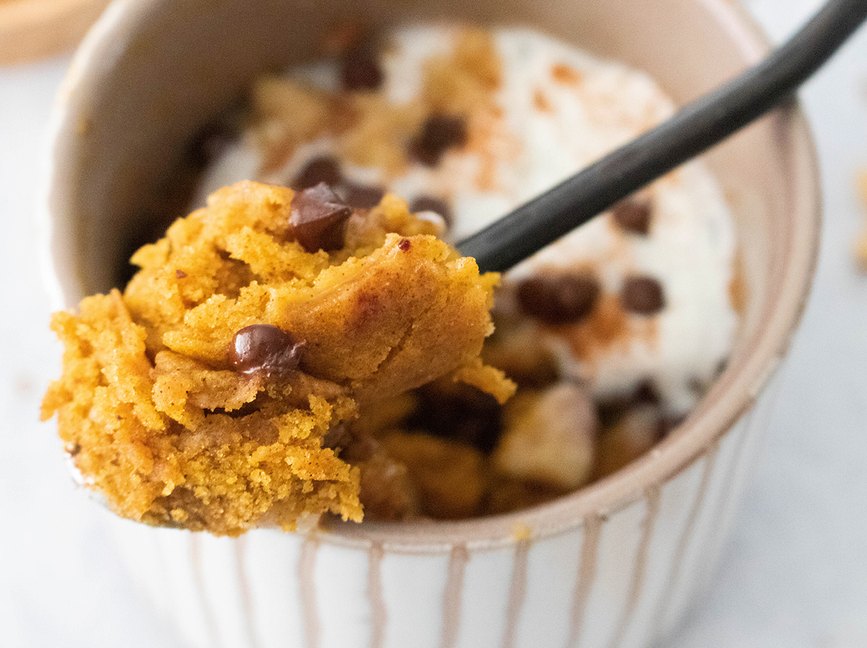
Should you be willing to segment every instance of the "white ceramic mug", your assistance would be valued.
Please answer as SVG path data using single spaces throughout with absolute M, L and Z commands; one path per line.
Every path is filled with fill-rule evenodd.
M 613 475 L 562 499 L 512 514 L 462 522 L 336 525 L 302 536 L 260 529 L 233 540 L 116 522 L 121 545 L 136 576 L 191 644 L 201 648 L 354 647 L 642 647 L 669 632 L 712 573 L 763 431 L 773 390 L 767 387 L 782 359 L 807 295 L 817 250 L 819 201 L 812 144 L 800 111 L 790 104 L 713 151 L 706 160 L 722 184 L 735 214 L 747 300 L 739 338 L 728 368 L 688 420 L 647 455 Z M 84 294 L 110 288 L 127 239 L 139 224 L 137 206 L 158 187 L 192 133 L 219 112 L 257 72 L 303 58 L 334 20 L 359 20 L 374 26 L 400 21 L 446 18 L 480 22 L 529 23 L 591 51 L 644 68 L 679 101 L 689 100 L 762 57 L 769 45 L 743 11 L 729 0 L 679 0 L 534 3 L 511 0 L 466 2 L 263 0 L 120 0 L 110 8 L 75 57 L 55 118 L 47 215 L 53 283 L 59 306 L 73 306 Z

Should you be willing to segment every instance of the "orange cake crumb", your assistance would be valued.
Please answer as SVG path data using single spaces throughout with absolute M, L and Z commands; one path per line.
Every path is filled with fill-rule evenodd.
M 232 535 L 263 524 L 293 529 L 301 519 L 328 513 L 359 522 L 365 505 L 360 498 L 363 464 L 398 485 L 405 479 L 377 455 L 355 464 L 343 455 L 342 426 L 357 418 L 359 406 L 392 397 L 448 374 L 505 399 L 514 388 L 502 373 L 485 368 L 478 359 L 484 339 L 493 330 L 489 313 L 497 275 L 480 275 L 477 265 L 434 236 L 434 225 L 411 215 L 403 201 L 387 195 L 375 209 L 352 212 L 324 184 L 302 192 L 244 181 L 213 193 L 206 206 L 175 222 L 160 241 L 140 249 L 131 259 L 140 269 L 124 290 L 84 298 L 76 313 L 56 313 L 51 326 L 65 345 L 62 377 L 50 386 L 43 403 L 43 419 L 57 414 L 60 435 L 85 483 L 101 494 L 116 513 L 138 521 Z M 408 508 L 412 494 L 395 498 Z

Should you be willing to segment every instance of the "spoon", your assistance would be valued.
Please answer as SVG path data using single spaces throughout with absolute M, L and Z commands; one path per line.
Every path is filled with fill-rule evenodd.
M 462 255 L 474 257 L 482 271 L 505 271 L 570 231 L 586 223 L 615 203 L 686 161 L 705 151 L 791 97 L 794 91 L 830 58 L 867 18 L 867 0 L 829 0 L 817 14 L 792 37 L 762 62 L 719 88 L 685 106 L 672 118 L 609 154 L 461 242 L 458 247 Z

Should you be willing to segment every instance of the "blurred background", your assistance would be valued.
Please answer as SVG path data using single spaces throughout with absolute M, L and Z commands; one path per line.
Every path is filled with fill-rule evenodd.
M 776 647 L 861 648 L 867 646 L 867 410 L 867 30 L 863 30 L 801 94 L 815 134 L 823 175 L 825 227 L 814 291 L 785 371 L 772 426 L 715 582 L 666 646 L 681 648 L 716 646 L 731 648 Z M 0 647 L 69 648 L 147 647 L 182 648 L 182 644 L 138 595 L 120 565 L 104 526 L 108 513 L 74 490 L 52 424 L 38 423 L 38 405 L 45 386 L 59 371 L 59 347 L 48 329 L 50 305 L 41 284 L 41 234 L 37 216 L 42 185 L 47 122 L 55 95 L 70 61 L 67 49 L 94 14 L 79 7 L 83 0 L 0 1 L 0 213 L 5 230 L 0 236 L 0 313 L 0 638 Z M 746 4 L 774 39 L 783 39 L 822 3 L 818 0 L 746 0 Z M 27 11 L 2 11 L 17 4 L 52 6 L 52 29 L 35 29 L 37 16 Z M 861 267 L 855 251 L 861 240 Z

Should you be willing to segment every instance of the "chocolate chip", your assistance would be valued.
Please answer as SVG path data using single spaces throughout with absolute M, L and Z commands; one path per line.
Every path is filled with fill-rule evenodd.
M 262 372 L 269 376 L 285 374 L 298 368 L 304 343 L 296 341 L 291 334 L 275 326 L 267 324 L 255 324 L 243 328 L 236 332 L 231 341 L 229 352 L 229 359 L 232 366 L 236 371 L 247 374 Z
M 644 315 L 654 314 L 662 310 L 665 306 L 665 297 L 662 285 L 655 278 L 644 276 L 634 276 L 626 279 L 621 292 L 621 302 L 625 310 Z
M 457 383 L 451 383 L 447 389 L 443 389 L 441 385 L 433 384 L 425 386 L 413 392 L 418 399 L 418 405 L 403 425 L 410 432 L 422 431 L 439 437 L 458 440 L 472 445 L 487 454 L 492 451 L 502 431 L 502 408 L 493 397 L 475 388 Z
M 452 213 L 450 207 L 445 201 L 438 198 L 426 195 L 420 195 L 413 200 L 409 207 L 410 211 L 414 213 L 429 211 L 438 214 L 445 221 L 446 225 L 450 225 L 452 221 Z
M 662 400 L 660 396 L 653 380 L 648 378 L 638 384 L 635 389 L 632 396 L 632 401 L 637 404 L 659 405 Z
M 320 249 L 327 250 L 338 249 L 343 246 L 346 224 L 352 212 L 350 207 L 329 187 L 322 182 L 315 186 L 296 193 L 292 201 L 290 221 L 295 237 L 308 252 L 314 252 Z
M 623 230 L 646 236 L 649 232 L 652 215 L 650 207 L 646 203 L 631 199 L 626 199 L 614 205 L 611 212 L 614 219 Z
M 466 122 L 462 117 L 450 115 L 435 114 L 430 116 L 424 124 L 420 133 L 410 144 L 410 151 L 419 161 L 428 166 L 434 166 L 439 163 L 442 156 L 449 148 L 462 146 L 466 144 L 468 137 Z
M 370 45 L 366 44 L 352 48 L 343 55 L 340 73 L 343 88 L 350 91 L 369 90 L 375 90 L 381 86 L 384 76 L 375 51 Z
M 291 187 L 300 190 L 312 187 L 320 183 L 324 183 L 333 186 L 338 185 L 341 181 L 341 175 L 340 164 L 338 160 L 331 156 L 320 156 L 310 160 L 301 170 L 290 184 Z
M 609 428 L 617 424 L 623 417 L 625 412 L 635 405 L 625 394 L 620 396 L 604 398 L 597 403 L 597 413 L 599 418 L 601 429 Z
M 600 294 L 600 286 L 596 279 L 587 275 L 564 274 L 560 275 L 538 276 L 523 280 L 517 287 L 517 296 L 521 309 L 525 314 L 548 323 L 555 324 L 572 323 L 581 320 L 591 312 Z
M 344 195 L 346 196 L 346 202 L 354 208 L 361 209 L 369 209 L 377 206 L 386 192 L 383 188 L 375 186 L 368 186 L 358 185 L 351 183 L 345 183 Z
M 187 273 L 180 269 L 176 269 L 175 274 L 177 279 L 182 279 L 188 277 Z
M 398 248 L 405 253 L 411 249 L 411 241 L 408 239 L 401 239 L 398 244 Z

